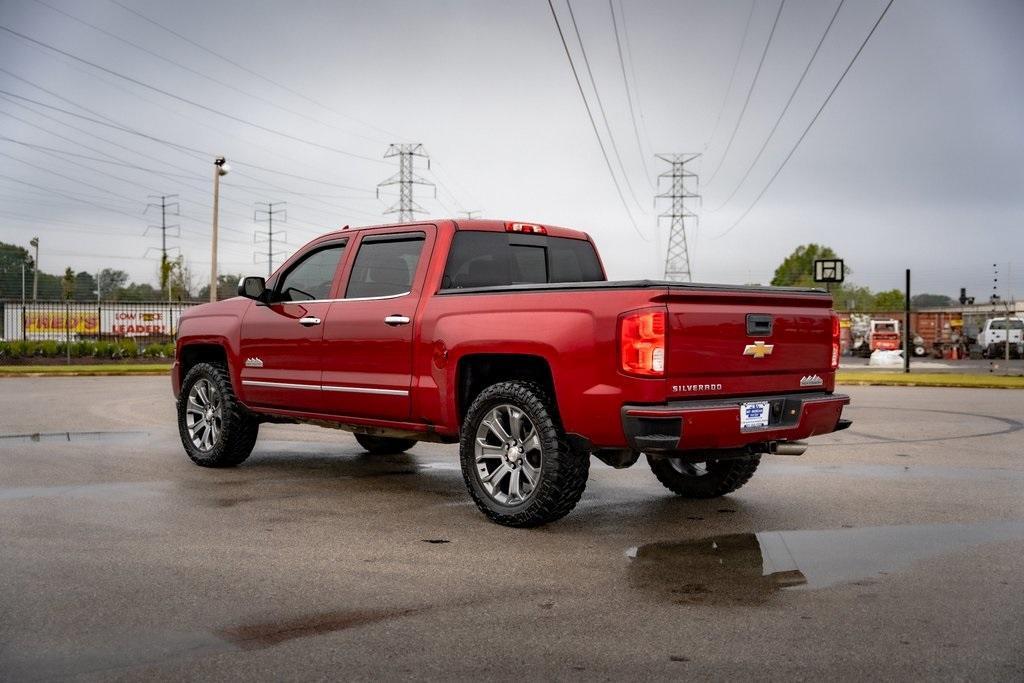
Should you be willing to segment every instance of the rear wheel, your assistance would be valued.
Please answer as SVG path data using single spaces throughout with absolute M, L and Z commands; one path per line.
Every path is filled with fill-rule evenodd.
M 236 398 L 226 366 L 220 363 L 199 363 L 190 369 L 183 382 L 177 405 L 179 433 L 184 447 L 190 459 L 198 465 L 206 467 L 231 467 L 240 464 L 252 453 L 258 434 L 259 422 Z
M 737 490 L 749 481 L 759 465 L 761 455 L 751 455 L 745 457 L 716 460 L 695 463 L 681 458 L 665 458 L 653 459 L 647 456 L 649 466 L 659 481 L 667 488 L 678 495 L 689 498 L 713 498 L 722 496 Z
M 507 526 L 520 527 L 538 526 L 561 518 L 574 508 L 584 491 L 589 471 L 589 454 L 576 451 L 570 446 L 556 417 L 552 401 L 538 385 L 520 381 L 507 381 L 490 386 L 478 395 L 467 412 L 461 432 L 460 455 L 463 476 L 472 498 L 480 510 L 493 521 Z
M 368 452 L 374 455 L 382 455 L 403 453 L 412 447 L 417 443 L 416 440 L 368 435 L 357 433 L 354 436 L 357 442 Z

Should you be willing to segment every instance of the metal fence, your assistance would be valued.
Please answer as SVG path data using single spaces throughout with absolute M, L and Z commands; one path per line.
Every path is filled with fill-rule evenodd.
M 196 303 L 140 302 L 97 302 L 0 300 L 0 364 L 48 363 L 80 359 L 84 362 L 101 362 L 139 358 L 163 358 L 173 352 L 173 343 L 181 314 Z

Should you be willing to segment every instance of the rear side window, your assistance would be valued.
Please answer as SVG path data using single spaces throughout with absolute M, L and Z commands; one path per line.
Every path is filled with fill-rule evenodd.
M 455 234 L 442 282 L 442 289 L 453 289 L 521 284 L 530 284 L 601 281 L 605 279 L 592 244 L 584 240 L 533 235 L 463 231 Z
M 413 279 L 425 239 L 422 233 L 415 234 L 370 236 L 363 239 L 356 257 L 345 295 L 345 299 L 390 296 L 411 292 Z

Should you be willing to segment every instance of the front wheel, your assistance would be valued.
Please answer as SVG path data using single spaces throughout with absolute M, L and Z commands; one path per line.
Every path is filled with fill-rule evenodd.
M 684 459 L 668 457 L 653 459 L 648 454 L 647 461 L 652 471 L 660 482 L 671 491 L 685 498 L 716 498 L 732 492 L 743 486 L 752 477 L 760 462 L 760 455 L 756 455 L 694 463 Z
M 494 522 L 513 527 L 532 527 L 560 519 L 574 508 L 584 491 L 589 471 L 589 454 L 578 452 L 571 448 L 556 417 L 552 401 L 538 385 L 520 381 L 509 381 L 492 385 L 481 392 L 472 403 L 463 422 L 460 443 L 461 469 L 468 489 L 478 508 Z
M 190 459 L 198 465 L 206 467 L 232 467 L 241 463 L 249 456 L 255 445 L 259 428 L 259 421 L 241 405 L 235 395 L 227 367 L 220 363 L 199 363 L 190 369 L 183 382 L 177 405 L 178 428 L 183 445 Z

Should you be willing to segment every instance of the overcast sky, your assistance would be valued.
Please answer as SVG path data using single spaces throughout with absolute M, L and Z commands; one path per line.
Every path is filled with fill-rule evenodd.
M 0 31 L 0 89 L 92 120 L 0 93 L 0 241 L 23 245 L 39 234 L 44 270 L 123 268 L 135 279 L 156 282 L 158 235 L 146 225 L 159 222 L 158 212 L 142 213 L 149 194 L 179 194 L 181 235 L 169 241 L 183 251 L 200 284 L 208 271 L 212 157 L 223 153 L 234 167 L 222 184 L 222 271 L 264 274 L 265 256 L 254 264 L 254 201 L 288 201 L 287 253 L 330 227 L 379 223 L 394 197 L 376 198 L 374 185 L 396 171 L 395 161 L 382 158 L 389 142 L 421 142 L 432 158 L 423 178 L 439 183 L 437 199 L 426 189 L 416 199 L 434 218 L 472 209 L 487 217 L 531 220 L 580 228 L 594 235 L 612 279 L 662 277 L 667 228 L 657 229 L 650 175 L 666 169 L 655 152 L 702 152 L 700 227 L 689 236 L 695 280 L 718 282 L 767 282 L 782 257 L 810 240 L 829 245 L 848 261 L 856 282 L 877 289 L 900 287 L 906 266 L 915 271 L 915 290 L 956 294 L 962 285 L 980 299 L 992 292 L 992 263 L 1000 263 L 1000 286 L 1024 294 L 1024 1 L 896 0 L 838 90 L 773 185 L 740 225 L 722 235 L 755 199 L 801 134 L 882 11 L 886 0 L 846 0 L 810 71 L 760 161 L 725 205 L 768 134 L 837 6 L 838 0 L 787 0 L 745 113 L 738 119 L 780 4 L 773 0 L 717 2 L 623 0 L 616 8 L 641 140 L 634 135 L 608 1 L 575 0 L 572 7 L 626 175 L 621 174 L 604 129 L 564 0 L 554 2 L 639 233 L 633 228 L 609 176 L 545 0 L 416 2 L 117 0 L 143 18 L 108 0 L 2 0 L 0 25 L 196 104 L 189 104 Z M 237 62 L 231 64 L 186 41 L 197 43 Z

